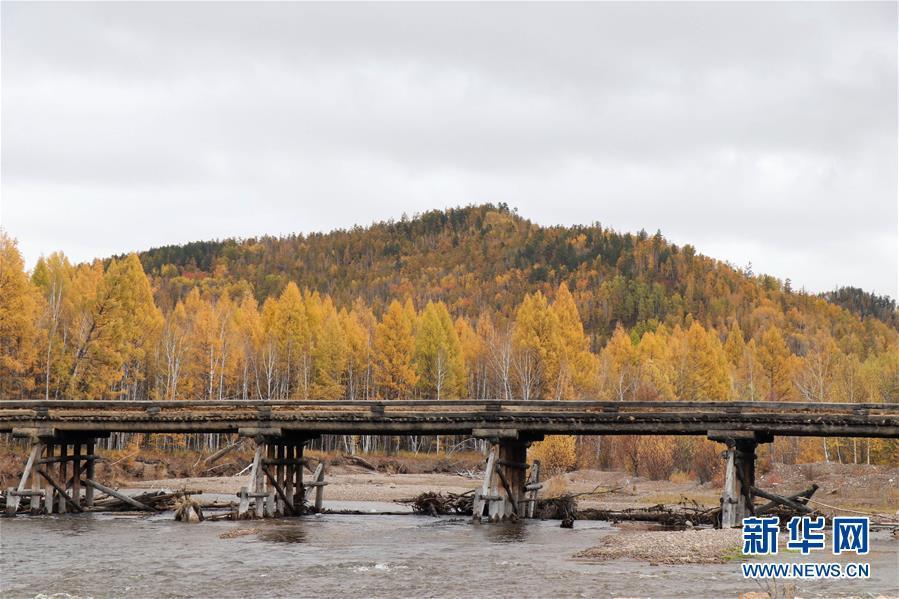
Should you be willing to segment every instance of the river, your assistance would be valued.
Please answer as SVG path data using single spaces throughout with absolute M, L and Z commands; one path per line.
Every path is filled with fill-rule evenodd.
M 738 562 L 714 565 L 658 566 L 628 561 L 586 563 L 570 556 L 595 544 L 602 536 L 616 533 L 608 523 L 578 521 L 574 530 L 561 529 L 555 520 L 486 525 L 474 524 L 464 517 L 318 515 L 296 519 L 188 524 L 174 522 L 171 513 L 148 516 L 99 513 L 83 515 L 20 517 L 0 520 L 0 597 L 374 597 L 736 597 L 739 592 L 759 589 L 754 582 L 742 579 Z M 875 534 L 867 561 L 872 564 L 872 578 L 866 581 L 810 581 L 797 584 L 802 597 L 850 595 L 899 595 L 899 543 L 882 534 Z M 253 528 L 257 533 L 221 539 L 224 532 Z M 369 509 L 396 509 L 395 505 L 364 504 Z M 342 504 L 331 507 L 361 507 Z

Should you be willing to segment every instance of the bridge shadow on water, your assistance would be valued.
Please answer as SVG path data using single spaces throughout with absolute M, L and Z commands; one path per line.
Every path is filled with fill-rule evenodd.
M 270 526 L 260 529 L 257 533 L 257 538 L 259 541 L 276 543 L 299 544 L 306 543 L 308 536 L 303 523 L 299 522 L 286 522 L 282 525 Z
M 528 524 L 524 521 L 515 521 L 513 522 L 507 522 L 487 524 L 473 524 L 473 530 L 484 540 L 491 543 L 518 543 L 527 542 L 529 535 L 529 529 Z

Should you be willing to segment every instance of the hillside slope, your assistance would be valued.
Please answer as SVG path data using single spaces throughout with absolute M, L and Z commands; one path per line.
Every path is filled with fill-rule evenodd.
M 647 331 L 658 323 L 681 324 L 688 314 L 705 325 L 725 332 L 735 320 L 744 332 L 754 330 L 761 320 L 776 312 L 798 327 L 827 325 L 837 339 L 852 334 L 865 346 L 883 347 L 885 338 L 892 338 L 897 326 L 895 301 L 848 288 L 823 297 L 795 292 L 773 277 L 744 272 L 720 261 L 697 254 L 693 247 L 672 245 L 659 235 L 619 233 L 599 225 L 542 227 L 522 218 L 504 206 L 487 205 L 427 212 L 415 217 L 327 233 L 194 243 L 153 249 L 140 254 L 141 263 L 154 282 L 158 306 L 167 311 L 194 286 L 216 293 L 237 287 L 250 288 L 260 302 L 281 292 L 289 281 L 331 296 L 338 306 L 350 306 L 358 297 L 380 314 L 391 299 L 410 297 L 419 307 L 430 300 L 443 300 L 453 314 L 474 317 L 484 310 L 508 316 L 528 292 L 541 291 L 550 298 L 562 281 L 571 289 L 594 351 L 602 347 L 618 325 Z

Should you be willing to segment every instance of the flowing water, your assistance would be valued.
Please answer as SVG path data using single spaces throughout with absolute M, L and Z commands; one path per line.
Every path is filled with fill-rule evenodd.
M 759 589 L 755 583 L 742 579 L 738 562 L 715 565 L 659 566 L 627 561 L 589 563 L 572 559 L 572 555 L 616 531 L 608 523 L 578 521 L 574 530 L 561 529 L 555 520 L 486 525 L 473 524 L 466 518 L 407 516 L 316 515 L 298 519 L 180 524 L 168 513 L 150 516 L 101 514 L 25 517 L 0 520 L 0 597 L 334 597 L 647 597 L 736 597 L 739 592 Z M 899 595 L 899 543 L 880 533 L 874 535 L 871 554 L 872 576 L 868 581 L 810 581 L 797 584 L 802 597 Z M 220 535 L 242 529 L 257 529 L 251 534 L 224 539 Z M 395 505 L 364 507 L 396 510 Z

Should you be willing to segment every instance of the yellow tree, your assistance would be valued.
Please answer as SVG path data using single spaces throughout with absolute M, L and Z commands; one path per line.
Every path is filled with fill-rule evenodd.
M 158 393 L 160 398 L 166 400 L 174 400 L 179 398 L 179 392 L 183 392 L 182 385 L 184 376 L 191 322 L 188 318 L 187 312 L 183 302 L 179 301 L 174 308 L 166 316 L 160 343 L 161 362 L 160 389 Z
M 414 361 L 420 387 L 423 393 L 438 400 L 446 398 L 458 398 L 463 391 L 466 380 L 463 350 L 448 310 L 442 302 L 428 302 L 421 314 L 416 332 Z
M 61 253 L 55 252 L 47 258 L 41 257 L 38 261 L 32 274 L 32 281 L 39 289 L 44 298 L 42 315 L 40 319 L 40 325 L 44 331 L 41 337 L 45 345 L 41 349 L 42 377 L 44 399 L 50 399 L 52 387 L 54 397 L 58 397 L 62 385 L 67 380 L 68 368 L 66 360 L 70 329 L 74 309 L 71 294 L 71 283 L 73 268 L 68 259 Z
M 183 301 L 185 334 L 184 342 L 183 383 L 180 387 L 183 395 L 191 399 L 214 399 L 217 361 L 222 348 L 215 308 L 211 302 L 201 296 L 199 289 L 193 288 Z
M 804 357 L 799 360 L 794 379 L 797 388 L 803 400 L 811 402 L 827 402 L 832 400 L 834 382 L 839 356 L 839 351 L 833 339 L 827 332 L 822 330 L 809 339 L 808 349 Z
M 493 378 L 496 395 L 506 400 L 512 399 L 513 392 L 515 353 L 512 340 L 512 327 L 507 325 L 495 327 L 489 313 L 485 311 L 480 316 L 477 326 L 477 332 L 484 345 L 486 356 L 486 360 Z M 489 388 L 485 382 L 485 390 Z
M 101 262 L 80 266 L 73 277 L 72 286 L 75 302 L 74 342 L 66 393 L 71 397 L 95 399 L 130 392 L 120 384 L 134 385 L 143 380 L 139 364 L 145 357 L 145 344 L 157 333 L 161 320 L 155 309 L 149 284 L 136 256 L 132 255 L 122 260 L 112 260 L 105 272 Z M 134 372 L 122 371 L 126 364 L 133 368 Z
M 487 398 L 487 374 L 488 368 L 484 341 L 465 318 L 460 317 L 455 320 L 454 326 L 461 346 L 463 359 L 467 375 L 467 379 L 464 389 L 465 394 L 472 398 Z
M 550 307 L 544 295 L 538 291 L 533 294 L 526 295 L 516 312 L 514 329 L 512 334 L 513 364 L 520 392 L 520 397 L 525 400 L 547 398 L 554 398 L 559 385 L 561 340 L 559 320 L 556 314 Z
M 239 397 L 246 399 L 253 397 L 262 398 L 262 389 L 259 357 L 263 339 L 263 334 L 262 320 L 256 300 L 248 293 L 244 296 L 234 314 L 234 324 L 236 332 L 236 346 L 237 366 L 240 378 L 239 387 Z
M 618 325 L 609 341 L 603 349 L 600 356 L 600 392 L 603 397 L 616 401 L 624 401 L 633 399 L 637 386 L 639 374 L 637 353 L 630 337 L 624 330 L 622 326 Z
M 389 306 L 377 328 L 374 343 L 375 369 L 375 383 L 387 399 L 400 399 L 408 396 L 418 381 L 413 360 L 415 347 L 414 322 L 408 307 L 412 303 L 407 301 L 407 308 L 394 299 Z
M 34 390 L 35 382 L 31 371 L 36 358 L 38 332 L 35 325 L 40 309 L 39 304 L 40 295 L 29 280 L 24 270 L 24 264 L 15 241 L 4 232 L 0 230 L 0 397 L 20 397 Z
M 789 399 L 793 391 L 793 380 L 794 364 L 793 357 L 779 329 L 775 326 L 769 326 L 761 335 L 756 350 L 756 354 L 768 391 L 767 399 L 771 401 L 783 401 Z
M 281 397 L 279 381 L 281 380 L 279 369 L 281 359 L 279 353 L 280 347 L 279 314 L 279 301 L 272 297 L 265 299 L 261 312 L 262 339 L 259 354 L 259 360 L 261 375 L 265 382 L 259 384 L 264 390 L 264 398 L 271 399 Z
M 764 375 L 762 366 L 758 358 L 758 352 L 755 340 L 751 338 L 746 344 L 736 368 L 734 381 L 736 398 L 747 401 L 757 401 L 765 398 L 768 394 L 767 380 Z
M 574 299 L 564 281 L 559 287 L 551 308 L 558 323 L 558 371 L 554 394 L 554 399 L 572 399 L 584 396 L 595 390 L 598 370 L 598 358 L 590 352 L 588 340 Z
M 651 401 L 664 400 L 672 400 L 676 398 L 675 381 L 675 370 L 672 362 L 673 358 L 666 329 L 662 326 L 654 332 L 650 331 L 643 334 L 636 348 L 637 375 L 635 396 L 637 400 Z
M 339 399 L 343 397 L 345 392 L 344 375 L 347 369 L 349 349 L 344 327 L 340 317 L 330 298 L 326 297 L 320 304 L 321 323 L 317 328 L 320 332 L 315 340 L 313 352 L 314 377 L 313 392 L 316 399 Z
M 151 286 L 137 255 L 133 253 L 121 260 L 112 262 L 107 272 L 107 278 L 112 279 L 122 311 L 122 352 L 123 368 L 120 395 L 136 400 L 148 394 L 147 381 L 150 380 L 151 348 L 155 347 L 163 326 L 164 318 L 155 303 Z
M 274 336 L 277 341 L 277 352 L 279 367 L 279 396 L 285 398 L 298 395 L 302 398 L 308 398 L 311 387 L 311 348 L 312 340 L 306 302 L 295 283 L 290 282 L 281 294 L 278 300 L 272 325 Z
M 371 313 L 363 307 L 365 314 L 361 314 L 355 307 L 348 312 L 344 309 L 339 312 L 347 348 L 346 384 L 345 395 L 350 400 L 369 399 L 371 368 L 372 340 L 372 329 L 367 326 L 367 317 Z
M 238 370 L 240 362 L 238 332 L 236 320 L 237 307 L 227 292 L 221 295 L 215 305 L 215 310 L 217 333 L 219 340 L 217 344 L 219 350 L 214 362 L 215 371 L 218 379 L 215 385 L 215 394 L 219 400 L 231 395 L 229 390 L 235 389 L 238 378 Z
M 742 358 L 746 346 L 742 331 L 735 318 L 728 333 L 724 346 L 724 349 L 728 359 L 733 368 L 737 368 Z
M 681 346 L 678 350 L 681 360 L 676 386 L 679 400 L 704 400 L 717 401 L 730 399 L 731 383 L 727 359 L 723 347 L 714 331 L 707 332 L 698 321 L 693 321 L 689 329 L 681 338 Z

